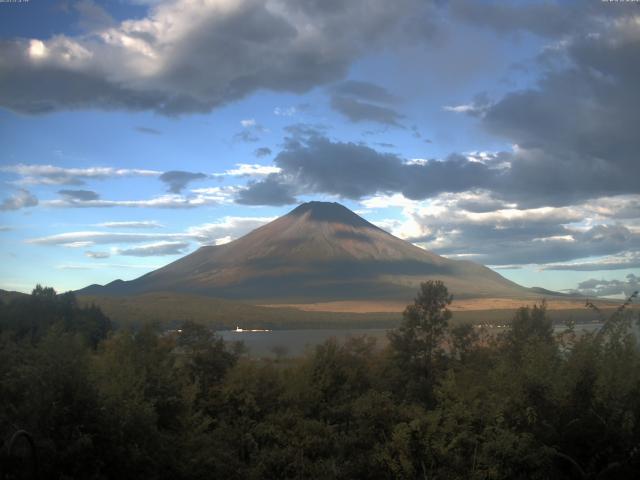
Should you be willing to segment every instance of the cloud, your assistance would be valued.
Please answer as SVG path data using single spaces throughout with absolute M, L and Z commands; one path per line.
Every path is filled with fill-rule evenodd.
M 79 14 L 78 24 L 81 29 L 87 31 L 105 30 L 115 25 L 115 21 L 108 13 L 108 12 L 91 0 L 81 0 L 73 4 L 73 7 Z
M 207 178 L 207 174 L 182 171 L 167 171 L 160 175 L 159 179 L 167 185 L 168 190 L 170 193 L 179 194 L 190 182 Z
M 380 106 L 344 96 L 334 95 L 331 99 L 331 107 L 336 111 L 342 114 L 353 122 L 360 122 L 367 121 L 380 123 L 395 126 L 400 126 L 399 121 L 402 117 L 399 113 L 392 109 L 387 107 Z
M 520 208 L 516 205 L 500 203 L 489 191 L 476 190 L 457 193 L 444 193 L 424 201 L 413 201 L 399 194 L 372 197 L 362 200 L 361 204 L 369 209 L 393 207 L 402 207 L 403 219 L 386 219 L 375 223 L 393 234 L 439 254 L 454 258 L 466 259 L 498 267 L 537 264 L 548 270 L 600 270 L 636 268 L 640 258 L 633 252 L 640 252 L 640 227 L 627 220 L 624 224 L 599 205 L 612 203 L 612 199 L 603 199 L 599 202 L 561 207 Z M 629 197 L 626 202 L 633 203 Z
M 5 211 L 18 210 L 23 208 L 32 207 L 38 205 L 38 199 L 27 190 L 25 189 L 21 189 L 16 193 L 9 197 L 4 199 L 0 205 L 0 211 Z
M 196 189 L 192 191 L 196 194 L 187 196 L 174 194 L 161 195 L 150 199 L 136 200 L 100 200 L 78 201 L 70 201 L 66 199 L 43 201 L 41 205 L 45 206 L 59 208 L 112 208 L 116 207 L 139 208 L 185 209 L 197 208 L 203 206 L 229 203 L 231 194 L 236 191 L 233 187 L 226 188 L 214 187 L 216 188 Z
M 250 181 L 246 187 L 240 190 L 236 198 L 236 203 L 247 205 L 266 205 L 279 206 L 297 203 L 295 196 L 296 188 L 289 183 L 281 182 L 277 174 L 270 174 L 266 179 L 259 181 Z
M 294 116 L 297 112 L 297 108 L 293 106 L 289 107 L 275 107 L 273 113 L 277 116 L 283 116 L 287 117 Z
M 97 224 L 96 226 L 108 228 L 131 228 L 140 229 L 161 228 L 164 226 L 156 221 L 115 221 L 113 222 L 105 222 Z
M 39 245 L 60 245 L 67 246 L 71 245 L 86 246 L 100 244 L 129 243 L 133 243 L 146 242 L 156 240 L 180 240 L 186 238 L 184 235 L 176 233 L 133 233 L 113 232 L 91 231 L 76 231 L 29 239 L 27 243 Z
M 154 128 L 142 126 L 137 126 L 136 125 L 135 130 L 141 133 L 152 135 L 162 135 L 161 131 Z
M 368 82 L 356 81 L 350 80 L 335 85 L 329 89 L 331 93 L 331 108 L 340 113 L 353 122 L 360 122 L 367 121 L 385 124 L 385 125 L 400 126 L 399 121 L 403 116 L 388 106 L 377 105 L 376 103 L 388 104 L 396 102 L 397 99 L 382 87 Z
M 162 267 L 164 265 L 142 264 L 123 264 L 101 263 L 86 263 L 82 264 L 62 264 L 54 266 L 56 269 L 65 270 L 85 270 L 108 269 L 141 269 L 151 271 Z
M 175 245 L 195 241 L 201 244 L 215 244 L 221 239 L 235 239 L 273 220 L 275 217 L 242 217 L 226 216 L 216 222 L 193 226 L 182 232 L 166 233 L 115 232 L 93 231 L 82 231 L 68 232 L 42 237 L 28 239 L 27 243 L 38 245 L 85 247 L 93 245 L 140 243 L 158 244 L 158 243 Z
M 488 111 L 492 104 L 492 101 L 488 97 L 486 93 L 480 93 L 475 96 L 472 102 L 465 104 L 450 106 L 444 106 L 442 110 L 457 113 L 462 113 L 476 117 L 481 117 Z
M 213 174 L 213 176 L 220 177 L 226 176 L 245 177 L 254 177 L 265 176 L 270 174 L 279 173 L 281 169 L 275 166 L 255 164 L 248 164 L 240 163 L 235 165 L 236 168 L 230 169 L 222 173 Z
M 590 296 L 618 296 L 622 295 L 628 297 L 635 292 L 640 291 L 640 277 L 633 274 L 628 274 L 625 278 L 627 280 L 619 280 L 589 279 L 578 284 L 577 292 L 583 295 Z
M 640 102 L 640 65 L 635 61 L 640 51 L 640 23 L 632 15 L 607 22 L 601 21 L 593 31 L 579 32 L 568 38 L 550 53 L 560 66 L 548 67 L 534 87 L 511 92 L 489 107 L 480 123 L 488 132 L 502 137 L 517 146 L 512 155 L 509 184 L 501 187 L 512 196 L 522 196 L 522 201 L 539 202 L 543 196 L 554 204 L 574 202 L 598 197 L 640 192 L 640 185 L 635 180 L 640 174 L 640 163 L 638 157 L 640 142 L 636 127 L 639 120 L 637 106 Z
M 602 25 L 603 21 L 611 20 L 617 17 L 632 16 L 637 12 L 636 6 L 631 4 L 617 3 L 614 8 L 606 2 L 538 2 L 513 4 L 499 1 L 479 2 L 469 2 L 465 0 L 452 0 L 448 3 L 455 17 L 475 25 L 487 27 L 504 34 L 522 31 L 529 32 L 544 37 L 556 38 L 578 33 L 592 32 Z
M 238 203 L 282 205 L 295 202 L 295 195 L 301 193 L 325 193 L 351 199 L 359 199 L 370 195 L 399 192 L 412 199 L 422 199 L 447 191 L 457 192 L 492 185 L 502 173 L 502 169 L 497 169 L 490 163 L 485 164 L 470 160 L 460 155 L 453 155 L 443 161 L 425 160 L 419 162 L 407 162 L 396 154 L 379 152 L 365 145 L 333 141 L 312 131 L 309 136 L 290 139 L 283 150 L 275 157 L 274 164 L 281 169 L 279 173 L 273 174 L 261 181 L 251 183 L 239 193 Z
M 257 123 L 255 119 L 244 119 L 239 122 L 243 128 L 240 132 L 236 133 L 233 138 L 237 141 L 241 141 L 245 143 L 254 143 L 260 141 L 260 135 L 268 132 L 268 129 L 261 125 L 262 124 Z
M 66 189 L 57 191 L 59 194 L 65 197 L 70 201 L 85 201 L 96 200 L 100 197 L 96 192 L 87 190 L 69 190 Z
M 116 251 L 118 255 L 143 257 L 150 256 L 175 255 L 186 253 L 184 252 L 189 246 L 188 242 L 173 241 L 175 242 L 167 241 L 148 244 L 126 249 L 120 249 Z
M 583 261 L 566 264 L 550 264 L 542 267 L 543 270 L 583 271 L 621 270 L 622 269 L 636 269 L 640 268 L 640 250 L 633 252 L 625 252 L 619 255 L 605 257 L 596 261 Z
M 187 235 L 191 238 L 203 244 L 218 244 L 238 238 L 263 225 L 275 219 L 275 217 L 248 217 L 226 216 L 217 222 L 204 224 L 192 227 L 187 230 Z
M 412 0 L 401 0 L 391 3 L 381 0 L 356 0 L 344 3 L 288 0 L 273 2 L 262 1 L 214 0 L 199 2 L 178 0 L 157 4 L 149 9 L 146 17 L 124 21 L 109 28 L 102 26 L 82 36 L 56 35 L 46 39 L 14 39 L 0 43 L 0 105 L 15 111 L 34 114 L 53 111 L 86 108 L 150 110 L 169 115 L 208 111 L 263 89 L 281 92 L 301 93 L 344 77 L 353 61 L 366 52 L 374 50 L 384 41 L 401 36 L 403 23 L 420 18 L 427 8 Z
M 21 177 L 16 183 L 22 185 L 80 185 L 84 184 L 86 180 L 93 179 L 102 180 L 110 178 L 119 178 L 136 176 L 149 177 L 161 176 L 162 172 L 152 170 L 138 169 L 118 169 L 110 167 L 67 168 L 50 165 L 30 164 L 15 164 L 13 165 L 0 166 L 0 172 L 6 172 L 16 174 Z
M 85 256 L 95 259 L 103 259 L 111 257 L 109 252 L 99 251 L 85 251 Z
M 311 137 L 320 136 L 325 135 L 329 127 L 323 124 L 312 124 L 300 122 L 295 124 L 287 125 L 284 129 L 288 136 L 292 139 L 296 139 L 305 140 Z
M 270 148 L 266 147 L 259 147 L 261 148 L 257 148 L 254 152 L 254 155 L 259 158 L 266 157 L 264 156 L 269 156 L 272 154 L 272 150 Z
M 369 82 L 349 80 L 335 85 L 330 90 L 337 95 L 355 97 L 366 101 L 378 103 L 395 103 L 398 99 L 386 89 L 378 85 Z

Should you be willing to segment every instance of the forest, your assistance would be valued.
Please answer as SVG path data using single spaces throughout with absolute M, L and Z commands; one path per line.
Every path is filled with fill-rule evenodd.
M 169 333 L 153 322 L 137 328 L 115 328 L 99 307 L 79 305 L 74 295 L 39 286 L 30 295 L 0 302 L 0 478 L 85 479 L 527 479 L 611 479 L 640 478 L 640 351 L 634 331 L 640 317 L 628 307 L 633 297 L 605 319 L 600 330 L 578 334 L 570 321 L 562 333 L 554 333 L 545 303 L 520 308 L 503 334 L 489 335 L 470 324 L 451 322 L 451 297 L 443 282 L 423 282 L 414 302 L 406 307 L 401 325 L 389 332 L 389 343 L 383 348 L 366 336 L 339 342 L 331 339 L 299 358 L 258 358 L 247 355 L 241 343 L 225 343 L 213 330 L 191 321 L 183 324 L 180 332 Z

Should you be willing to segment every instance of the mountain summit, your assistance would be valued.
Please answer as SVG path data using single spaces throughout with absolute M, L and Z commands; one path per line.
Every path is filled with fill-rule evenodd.
M 450 260 L 427 251 L 394 236 L 372 224 L 340 204 L 314 201 L 302 204 L 287 214 L 227 244 L 216 246 L 205 246 L 178 260 L 132 281 L 117 281 L 104 286 L 90 286 L 77 293 L 122 295 L 164 291 L 202 294 L 215 297 L 276 302 L 391 299 L 406 300 L 412 298 L 420 282 L 430 279 L 442 279 L 457 297 L 521 297 L 531 295 L 530 291 L 508 280 L 486 267 L 467 261 Z

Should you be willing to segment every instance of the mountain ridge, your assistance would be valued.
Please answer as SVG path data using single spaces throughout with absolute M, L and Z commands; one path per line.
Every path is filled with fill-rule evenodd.
M 403 299 L 414 294 L 420 282 L 429 279 L 442 279 L 457 297 L 478 296 L 528 297 L 534 295 L 533 291 L 508 280 L 487 267 L 469 261 L 447 259 L 396 237 L 338 203 L 310 202 L 300 205 L 288 213 L 227 244 L 203 247 L 165 266 L 130 281 L 114 281 L 104 286 L 90 286 L 78 291 L 79 294 L 99 294 L 122 295 L 161 291 L 171 291 L 254 301 L 305 301 L 357 299 Z

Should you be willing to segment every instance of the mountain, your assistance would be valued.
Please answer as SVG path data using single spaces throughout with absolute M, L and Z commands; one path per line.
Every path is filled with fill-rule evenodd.
M 310 202 L 299 206 L 287 214 L 230 243 L 217 246 L 205 246 L 174 262 L 131 281 L 117 280 L 104 286 L 92 285 L 76 293 L 88 295 L 127 295 L 151 292 L 177 292 L 253 301 L 285 302 L 349 300 L 407 300 L 413 297 L 420 282 L 430 279 L 442 279 L 456 297 L 502 297 L 521 298 L 533 296 L 534 292 L 508 280 L 486 267 L 472 262 L 451 260 L 437 255 L 391 235 L 338 203 Z
M 1 289 L 0 290 L 0 301 L 7 303 L 14 299 L 23 297 L 27 296 L 27 294 L 15 291 L 9 291 Z

